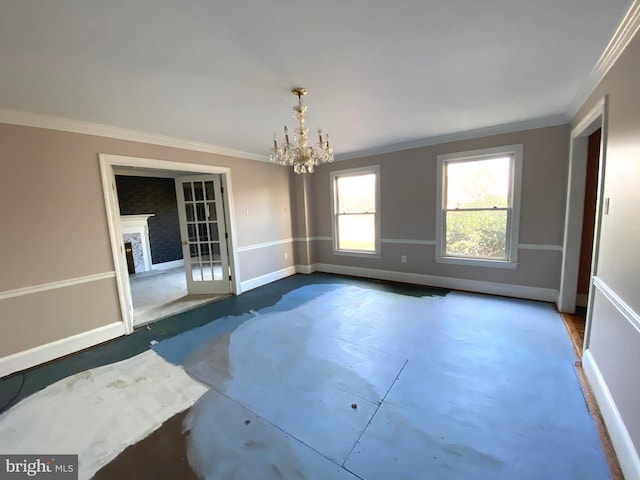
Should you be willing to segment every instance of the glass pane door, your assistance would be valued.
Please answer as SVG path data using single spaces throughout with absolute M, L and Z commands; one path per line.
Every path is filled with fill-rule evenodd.
M 176 179 L 176 185 L 179 208 L 179 213 L 188 290 L 190 294 L 209 293 L 226 293 L 230 291 L 229 271 L 221 184 L 220 175 L 208 175 L 204 176 L 184 177 Z

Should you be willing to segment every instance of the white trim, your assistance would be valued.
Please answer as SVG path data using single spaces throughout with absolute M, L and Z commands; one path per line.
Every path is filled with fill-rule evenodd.
M 296 237 L 292 239 L 295 242 L 300 242 L 319 241 L 331 241 L 333 237 L 314 236 L 312 237 Z
M 518 262 L 519 233 L 523 159 L 523 144 L 509 145 L 437 155 L 436 194 L 436 263 L 453 263 L 462 265 L 504 268 L 517 268 Z M 459 257 L 449 257 L 445 255 L 445 240 L 444 213 L 446 197 L 445 176 L 446 164 L 450 162 L 472 161 L 504 156 L 511 156 L 511 173 L 509 195 L 509 210 L 507 230 L 507 245 L 506 260 L 498 261 L 486 259 L 470 259 Z
M 425 240 L 403 239 L 381 239 L 380 241 L 381 243 L 392 244 L 418 245 L 434 245 L 436 244 L 435 240 Z
M 613 398 L 590 350 L 586 350 L 583 354 L 582 359 L 583 370 L 594 395 L 603 418 L 610 438 L 624 476 L 627 480 L 640 479 L 640 458 Z
M 220 174 L 222 183 L 226 193 L 224 197 L 225 219 L 228 234 L 229 264 L 232 278 L 231 283 L 231 293 L 237 294 L 241 291 L 238 268 L 237 235 L 235 219 L 235 211 L 230 168 L 201 164 L 196 164 L 108 154 L 99 154 L 99 158 L 103 191 L 110 235 L 113 261 L 115 266 L 117 286 L 123 322 L 127 333 L 132 333 L 134 329 L 134 319 L 131 293 L 125 256 L 122 251 L 122 236 L 119 218 L 120 214 L 115 185 L 114 167 L 130 167 L 151 170 L 164 170 L 180 172 L 183 176 L 185 172 L 192 172 L 196 174 Z
M 273 272 L 257 277 L 252 278 L 241 282 L 240 285 L 242 293 L 290 276 L 296 274 L 296 267 L 292 266 Z
M 116 275 L 115 271 L 111 271 L 103 273 L 96 274 L 43 284 L 32 286 L 1 292 L 0 293 L 0 300 L 4 300 L 10 298 L 38 293 L 50 290 L 69 287 L 76 285 L 98 281 L 115 277 Z
M 124 253 L 122 240 L 123 236 L 120 219 L 121 215 L 117 195 L 115 176 L 113 169 L 113 164 L 107 156 L 100 154 L 99 159 L 101 178 L 107 216 L 112 256 L 115 268 L 117 289 L 121 314 L 126 334 L 130 334 L 134 332 L 133 313 L 133 305 L 128 270 Z
M 239 151 L 203 142 L 173 137 L 90 122 L 74 120 L 66 118 L 7 109 L 0 109 L 0 123 L 56 130 L 97 136 L 143 143 L 163 146 L 240 158 L 268 162 L 268 156 Z
M 436 245 L 436 240 L 404 239 L 381 239 L 379 243 L 386 244 L 422 245 Z M 516 245 L 519 250 L 557 251 L 562 252 L 563 250 L 562 245 L 542 244 L 521 244 Z M 329 241 L 333 239 L 329 237 L 316 236 L 307 238 L 299 237 L 292 238 L 292 242 L 323 241 Z
M 228 257 L 230 272 L 232 276 L 231 283 L 231 293 L 238 294 L 242 291 L 240 283 L 240 269 L 237 239 L 238 237 L 236 224 L 235 203 L 233 192 L 231 171 L 229 169 L 221 178 L 222 186 L 224 189 L 223 200 L 225 208 L 225 220 L 226 228 L 229 238 L 227 239 Z
M 529 250 L 552 251 L 557 251 L 562 252 L 564 248 L 560 245 L 538 244 L 518 244 L 518 249 L 525 250 Z
M 567 108 L 567 117 L 573 118 L 612 67 L 631 41 L 640 27 L 640 2 L 637 0 L 633 0 L 625 15 L 604 51 L 596 64 Z
M 599 128 L 601 128 L 600 156 L 596 208 L 596 221 L 594 227 L 594 232 L 592 262 L 592 275 L 596 275 L 600 232 L 602 205 L 602 192 L 605 170 L 606 158 L 608 98 L 605 96 L 590 110 L 570 133 L 570 152 L 563 241 L 563 249 L 559 295 L 557 301 L 558 309 L 562 312 L 573 313 L 575 309 L 582 229 L 588 148 L 588 137 Z M 589 338 L 590 316 L 588 312 L 585 333 L 585 340 Z
M 335 155 L 337 161 L 366 157 L 424 147 L 460 141 L 481 138 L 508 133 L 517 132 L 533 129 L 563 125 L 568 124 L 571 117 L 562 114 L 499 125 L 495 126 L 487 127 L 420 139 L 412 141 L 382 146 L 369 149 L 364 149 Z
M 242 252 L 247 251 L 274 246 L 291 243 L 293 241 L 292 237 L 287 239 L 277 240 L 274 241 L 251 245 L 242 247 L 238 247 L 238 252 Z
M 0 377 L 1 377 L 30 368 L 78 351 L 85 349 L 121 336 L 126 333 L 123 322 L 114 322 L 114 323 L 58 340 L 7 356 L 0 359 Z
M 593 286 L 606 297 L 609 302 L 632 324 L 636 330 L 640 333 L 640 315 L 637 313 L 623 300 L 599 277 L 595 276 L 593 279 Z
M 151 269 L 161 271 L 168 270 L 176 268 L 184 267 L 184 259 L 180 259 L 178 260 L 177 260 L 153 264 Z
M 315 271 L 399 282 L 458 290 L 535 300 L 553 302 L 557 297 L 558 293 L 557 289 L 551 289 L 498 283 L 465 279 L 401 272 L 327 264 L 315 264 L 308 267 Z
M 295 265 L 295 273 L 302 274 L 311 274 L 315 272 L 316 270 L 315 265 Z
M 443 257 L 436 256 L 435 259 L 436 263 L 469 266 L 489 268 L 510 269 L 517 269 L 520 264 L 517 262 L 512 262 L 501 260 L 484 259 L 478 258 L 473 258 L 442 256 Z

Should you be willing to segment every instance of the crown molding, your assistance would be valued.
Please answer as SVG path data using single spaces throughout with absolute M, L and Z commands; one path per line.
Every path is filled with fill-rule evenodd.
M 611 39 L 595 66 L 585 81 L 576 95 L 568 106 L 566 114 L 569 118 L 573 119 L 584 104 L 629 44 L 637 32 L 640 27 L 640 0 L 633 0 L 630 6 Z
M 436 145 L 466 140 L 481 138 L 490 136 L 534 129 L 569 124 L 569 118 L 563 114 L 504 124 L 431 137 L 405 142 L 382 146 L 340 154 L 336 154 L 335 159 L 339 161 L 365 157 L 396 152 Z
M 268 157 L 260 155 L 235 150 L 206 143 L 117 127 L 53 116 L 0 108 L 0 123 L 48 129 L 117 139 L 169 147 L 260 161 L 269 161 Z

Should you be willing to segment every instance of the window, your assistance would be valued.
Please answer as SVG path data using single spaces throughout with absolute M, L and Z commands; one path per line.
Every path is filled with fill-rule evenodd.
M 438 175 L 436 260 L 441 263 L 452 263 L 509 268 L 516 268 L 519 224 L 520 188 L 522 165 L 522 145 L 511 146 L 438 156 Z
M 331 178 L 334 252 L 340 254 L 375 256 L 379 255 L 379 166 L 369 167 L 331 172 Z

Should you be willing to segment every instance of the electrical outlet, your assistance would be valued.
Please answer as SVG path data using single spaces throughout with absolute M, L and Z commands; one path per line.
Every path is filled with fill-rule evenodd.
M 401 262 L 403 263 L 407 263 L 407 257 L 406 255 L 402 255 L 401 258 Z
M 284 254 L 284 258 L 287 259 L 288 259 L 288 253 L 285 252 Z

